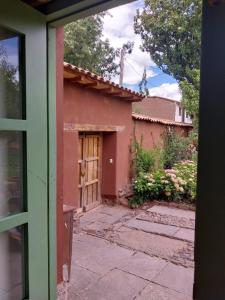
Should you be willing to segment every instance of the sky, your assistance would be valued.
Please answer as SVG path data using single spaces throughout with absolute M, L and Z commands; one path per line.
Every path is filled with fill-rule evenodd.
M 115 48 L 121 48 L 123 44 L 129 41 L 134 42 L 134 48 L 132 54 L 126 56 L 125 60 L 124 81 L 124 85 L 132 90 L 139 91 L 138 85 L 141 80 L 143 73 L 145 67 L 147 69 L 148 85 L 150 96 L 160 96 L 176 100 L 181 100 L 181 95 L 178 84 L 174 78 L 162 72 L 155 64 L 151 58 L 150 54 L 142 51 L 140 47 L 142 43 L 140 36 L 135 34 L 133 29 L 134 19 L 137 9 L 141 9 L 143 6 L 143 0 L 139 0 L 132 3 L 114 8 L 108 11 L 109 13 L 104 18 L 104 24 L 103 37 L 109 39 L 111 45 Z M 0 40 L 0 45 L 3 45 L 7 51 L 9 61 L 16 66 L 18 65 L 18 38 L 11 38 L 4 41 Z M 117 83 L 119 83 L 119 76 L 116 77 L 111 79 Z
M 112 46 L 116 48 L 121 48 L 121 46 L 129 41 L 134 42 L 134 48 L 132 54 L 126 56 L 125 62 L 124 79 L 124 85 L 127 87 L 137 91 L 139 90 L 138 84 L 141 80 L 144 69 L 145 67 L 147 69 L 148 85 L 150 96 L 160 96 L 176 100 L 181 100 L 181 95 L 177 81 L 171 76 L 164 73 L 157 67 L 149 54 L 141 51 L 140 47 L 142 43 L 140 37 L 134 33 L 133 24 L 135 14 L 137 9 L 141 9 L 143 6 L 143 0 L 138 0 L 138 1 L 125 5 L 117 7 L 108 11 L 109 13 L 104 18 L 104 28 L 103 33 L 104 37 L 109 39 Z M 117 77 L 112 80 L 119 83 L 119 78 Z
M 7 57 L 9 62 L 15 66 L 18 66 L 18 50 L 19 52 L 18 45 L 18 38 L 16 37 L 11 37 L 13 38 L 3 39 L 5 40 L 0 40 L 0 46 L 3 46 L 5 50 L 7 53 Z

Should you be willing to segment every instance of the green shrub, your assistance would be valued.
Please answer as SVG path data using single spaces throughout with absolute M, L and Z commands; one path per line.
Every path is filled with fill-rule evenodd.
M 132 208 L 137 208 L 141 205 L 144 204 L 145 201 L 141 198 L 135 195 L 130 199 L 129 200 L 129 206 Z
M 149 150 L 143 149 L 141 145 L 136 140 L 134 143 L 134 151 L 135 155 L 134 156 L 134 160 L 135 176 L 138 176 L 138 174 L 152 172 L 159 169 L 162 169 L 164 165 L 163 160 L 163 151 L 160 147 Z
M 195 154 L 196 152 L 196 146 L 194 143 L 194 138 L 191 134 L 189 137 L 183 137 L 178 134 L 173 130 L 169 131 L 166 131 L 163 135 L 164 146 L 163 149 L 163 156 L 164 168 L 172 168 L 175 163 L 180 161 L 183 160 L 191 160 Z
M 137 154 L 136 161 L 136 165 L 137 173 L 144 172 L 148 172 L 153 170 L 154 166 L 154 158 L 151 152 L 144 149 L 140 149 Z
M 155 171 L 151 173 L 140 173 L 134 182 L 134 187 L 135 199 L 139 199 L 140 202 L 144 202 L 150 200 L 182 201 L 191 203 L 195 201 L 196 195 L 196 185 L 197 165 L 195 161 L 186 160 L 175 164 L 173 168 L 174 169 L 170 169 Z
M 135 142 L 135 146 L 134 144 L 135 150 L 135 173 L 138 174 L 142 172 L 146 172 L 145 173 L 153 171 L 155 163 L 155 160 L 154 155 L 151 151 L 143 149 L 139 144 L 138 142 Z

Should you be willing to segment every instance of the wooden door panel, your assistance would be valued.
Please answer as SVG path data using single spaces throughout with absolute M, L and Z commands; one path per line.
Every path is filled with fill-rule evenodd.
M 96 206 L 100 203 L 100 188 L 101 166 L 101 135 L 91 135 L 85 134 L 79 137 L 79 159 L 78 163 L 79 167 L 79 181 L 80 199 L 81 207 L 88 210 Z

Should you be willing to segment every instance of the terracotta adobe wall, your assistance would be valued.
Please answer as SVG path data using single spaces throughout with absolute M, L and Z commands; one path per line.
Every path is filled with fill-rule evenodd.
M 104 125 L 121 126 L 120 132 L 103 133 L 102 183 L 102 195 L 109 198 L 116 198 L 119 190 L 129 183 L 130 161 L 129 151 L 132 134 L 132 107 L 131 103 L 108 95 L 106 96 L 92 89 L 83 88 L 78 85 L 71 83 L 67 80 L 64 80 L 64 106 L 63 110 L 64 118 L 64 124 L 81 124 Z M 77 207 L 79 198 L 78 191 L 78 131 L 74 130 L 64 130 L 64 203 Z M 113 159 L 113 164 L 109 164 L 109 159 Z
M 148 149 L 153 149 L 153 148 L 158 146 L 162 146 L 163 142 L 162 137 L 163 133 L 170 127 L 182 136 L 188 136 L 189 132 L 191 131 L 191 127 L 185 127 L 166 125 L 158 123 L 149 122 L 141 120 L 137 120 L 133 119 L 134 131 L 134 135 L 136 139 L 139 143 L 142 143 L 143 148 Z
M 169 120 L 175 120 L 176 104 L 177 103 L 171 100 L 158 97 L 147 97 L 149 98 L 145 98 L 142 102 L 133 103 L 133 111 L 139 114 L 149 115 L 150 116 L 156 118 L 166 119 Z

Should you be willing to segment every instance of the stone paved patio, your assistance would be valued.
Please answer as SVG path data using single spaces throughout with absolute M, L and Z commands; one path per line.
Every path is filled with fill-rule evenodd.
M 76 229 L 74 235 L 71 281 L 68 286 L 67 299 L 90 300 L 186 300 L 192 299 L 193 274 L 193 256 L 194 226 L 195 216 L 194 212 L 160 206 L 155 206 L 145 210 L 132 210 L 119 206 L 112 207 L 103 205 L 83 215 L 80 219 L 80 228 Z

